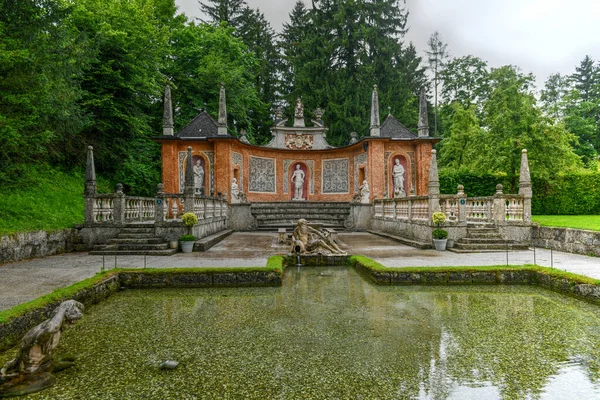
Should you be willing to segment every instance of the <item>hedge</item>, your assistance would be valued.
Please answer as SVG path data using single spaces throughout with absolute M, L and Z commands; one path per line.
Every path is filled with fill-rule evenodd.
M 532 211 L 533 215 L 587 215 L 600 214 L 600 172 L 593 172 L 584 171 L 580 172 L 557 175 L 554 179 L 548 180 L 532 177 L 533 192 Z M 450 170 L 440 170 L 440 189 L 442 194 L 457 194 L 457 185 L 462 184 L 465 188 L 465 192 L 469 197 L 484 196 L 492 196 L 498 183 L 503 184 L 505 193 L 518 193 L 518 186 L 511 191 L 511 183 L 508 177 L 502 174 L 479 173 Z

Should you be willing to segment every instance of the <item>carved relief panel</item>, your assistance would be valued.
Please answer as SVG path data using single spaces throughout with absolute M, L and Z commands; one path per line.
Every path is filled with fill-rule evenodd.
M 249 176 L 249 192 L 270 193 L 276 193 L 276 183 L 275 160 L 276 159 L 251 156 L 249 160 L 250 167 Z
M 322 192 L 330 194 L 345 194 L 349 193 L 349 161 L 348 157 L 343 159 L 337 159 L 323 160 L 322 169 Z

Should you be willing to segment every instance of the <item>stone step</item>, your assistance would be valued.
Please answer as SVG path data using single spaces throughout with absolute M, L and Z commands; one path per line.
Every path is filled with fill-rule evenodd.
M 234 231 L 230 229 L 227 229 L 209 236 L 203 238 L 196 241 L 194 245 L 194 251 L 206 251 L 224 239 Z
M 115 245 L 116 249 L 119 250 L 165 250 L 169 248 L 169 244 L 162 242 L 164 243 L 152 244 L 121 244 Z
M 406 245 L 420 249 L 429 249 L 433 248 L 433 243 L 429 241 L 421 241 L 390 234 L 386 233 L 369 230 L 367 232 L 380 236 L 391 239 L 402 244 Z
M 283 223 L 264 225 L 258 225 L 255 230 L 265 232 L 276 232 L 280 228 L 284 228 L 288 229 L 288 233 L 291 233 L 296 226 L 296 222 L 292 223 Z M 342 225 L 338 224 L 318 223 L 313 223 L 311 222 L 310 226 L 317 226 L 320 228 L 332 228 L 338 231 L 344 231 L 346 228 Z
M 94 250 L 88 253 L 91 255 L 104 255 L 119 256 L 136 255 L 159 256 L 170 256 L 177 253 L 178 249 L 156 250 L 124 250 L 106 249 L 104 250 Z
M 491 243 L 489 244 L 498 243 L 506 243 L 506 240 L 499 236 L 497 237 L 469 237 L 461 238 L 460 241 L 462 243 L 475 243 L 482 244 Z
M 278 210 L 273 212 L 265 213 L 257 213 L 253 212 L 252 214 L 256 217 L 262 217 L 279 216 L 286 217 L 292 215 L 315 215 L 334 216 L 336 217 L 349 215 L 349 213 L 337 210 L 329 212 L 326 212 L 322 210 Z
M 154 232 L 154 227 L 135 228 L 133 227 L 123 227 L 120 232 L 123 233 L 135 234 L 142 233 L 149 233 L 153 234 Z
M 131 239 L 150 239 L 155 238 L 154 233 L 119 233 L 116 238 Z
M 462 243 L 459 241 L 454 243 L 453 249 L 462 250 L 466 250 L 476 252 L 484 250 L 505 251 L 508 247 L 508 250 L 528 250 L 529 246 L 525 243 L 491 243 L 487 244 L 475 243 Z
M 155 237 L 151 238 L 117 238 L 109 239 L 106 243 L 115 245 L 122 244 L 155 244 L 164 243 L 164 239 L 159 237 Z
M 487 232 L 467 231 L 467 233 L 468 237 L 477 238 L 490 238 L 501 237 L 499 231 Z
M 154 228 L 154 222 L 152 221 L 148 221 L 150 222 L 141 222 L 135 223 L 137 222 L 130 223 L 126 223 L 124 227 L 127 228 Z
M 350 209 L 350 204 L 346 202 L 311 202 L 304 201 L 302 202 L 286 202 L 264 203 L 251 203 L 251 209 L 257 209 L 298 208 L 325 208 L 329 207 L 331 208 Z
M 336 216 L 324 215 L 313 215 L 302 214 L 298 215 L 290 215 L 284 216 L 276 215 L 264 216 L 260 215 L 254 217 L 258 221 L 266 221 L 264 222 L 281 220 L 290 221 L 296 221 L 301 218 L 307 219 L 308 221 L 315 220 L 340 221 L 345 221 L 348 217 L 347 215 Z

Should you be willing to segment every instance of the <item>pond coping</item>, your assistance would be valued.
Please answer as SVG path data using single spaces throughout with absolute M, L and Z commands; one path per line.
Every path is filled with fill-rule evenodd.
M 163 288 L 281 286 L 283 281 L 283 272 L 286 267 L 296 266 L 297 258 L 289 256 L 273 256 L 268 259 L 265 267 L 195 268 L 151 269 L 113 269 L 99 274 L 31 301 L 0 312 L 0 352 L 16 345 L 27 331 L 50 317 L 51 312 L 63 301 L 73 298 L 87 306 L 100 302 L 114 293 L 124 288 Z M 352 266 L 369 281 L 378 285 L 427 285 L 520 284 L 535 285 L 600 305 L 600 280 L 555 269 L 532 265 L 514 266 L 460 267 L 420 267 L 390 268 L 362 255 L 342 256 L 316 256 L 301 257 L 301 264 L 308 268 L 333 265 Z

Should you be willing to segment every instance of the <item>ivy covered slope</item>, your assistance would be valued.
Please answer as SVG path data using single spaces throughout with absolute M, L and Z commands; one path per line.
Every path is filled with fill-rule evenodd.
M 84 210 L 83 191 L 85 176 L 83 171 L 76 171 L 66 172 L 47 166 L 35 166 L 21 175 L 22 184 L 6 185 L 0 186 L 0 235 L 37 230 L 53 230 L 70 228 L 77 224 L 83 223 L 83 214 Z M 107 181 L 100 179 L 99 184 L 99 192 L 105 192 L 110 191 L 110 186 Z

